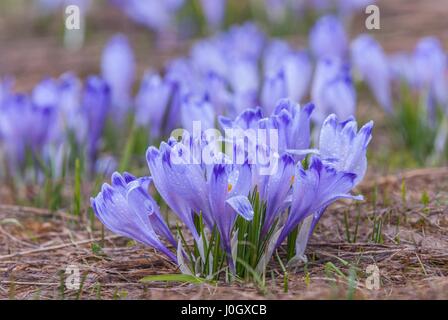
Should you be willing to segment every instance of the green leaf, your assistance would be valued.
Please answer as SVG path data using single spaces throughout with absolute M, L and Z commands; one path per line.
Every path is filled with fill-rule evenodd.
M 425 191 L 422 193 L 421 197 L 421 201 L 424 206 L 428 206 L 430 201 L 430 198 L 428 194 L 425 189 Z
M 203 278 L 197 277 L 192 275 L 182 274 L 164 274 L 162 275 L 155 275 L 147 276 L 141 279 L 140 282 L 182 282 L 194 284 L 198 284 L 202 283 L 207 282 L 207 280 Z

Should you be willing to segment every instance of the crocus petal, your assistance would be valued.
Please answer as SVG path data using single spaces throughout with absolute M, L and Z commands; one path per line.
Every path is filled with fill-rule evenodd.
M 339 123 L 336 115 L 330 115 L 325 121 L 322 127 L 319 143 L 319 151 L 322 158 L 328 164 L 341 171 L 356 173 L 356 184 L 361 181 L 366 171 L 367 165 L 366 150 L 372 136 L 373 122 L 370 122 L 365 125 L 357 132 L 357 123 L 353 118 L 349 118 L 347 121 Z
M 174 254 L 165 247 L 160 241 L 150 224 L 146 214 L 142 210 L 136 211 L 132 210 L 129 206 L 127 200 L 123 195 L 108 184 L 104 184 L 101 191 L 96 198 L 91 198 L 91 205 L 97 217 L 107 228 L 115 233 L 131 238 L 137 241 L 151 246 L 165 254 L 174 261 L 176 261 Z
M 130 182 L 126 196 L 129 204 L 130 208 L 143 217 L 147 215 L 151 225 L 158 236 L 164 238 L 170 242 L 176 248 L 177 243 L 168 227 L 161 216 L 159 208 L 156 202 L 149 196 L 148 192 L 143 189 L 138 181 Z
M 341 21 L 334 16 L 328 15 L 320 18 L 313 27 L 310 33 L 310 46 L 312 51 L 316 58 L 321 59 L 330 56 L 338 57 L 344 59 L 347 53 L 348 45 L 347 35 Z
M 348 193 L 354 186 L 354 181 L 357 176 L 353 173 L 339 172 L 331 167 L 324 165 L 318 157 L 311 158 L 311 164 L 308 170 L 303 170 L 299 164 L 293 186 L 293 198 L 290 213 L 277 243 L 278 247 L 281 243 L 292 230 L 309 215 L 313 214 L 321 211 L 335 201 L 342 198 L 348 198 L 357 200 L 362 198 L 351 195 Z
M 234 211 L 240 215 L 246 220 L 250 221 L 253 219 L 254 213 L 252 206 L 249 200 L 246 196 L 235 196 L 226 200 L 226 203 L 230 205 L 233 209 Z
M 392 110 L 391 81 L 391 74 L 387 58 L 380 44 L 374 40 L 370 35 L 360 35 L 352 42 L 351 49 L 351 55 L 355 67 L 361 75 L 362 79 L 366 82 L 378 102 L 386 111 L 391 112 Z

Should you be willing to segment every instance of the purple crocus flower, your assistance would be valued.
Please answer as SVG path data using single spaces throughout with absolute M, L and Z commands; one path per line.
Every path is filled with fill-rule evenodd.
M 279 237 L 278 237 L 276 246 L 280 246 L 289 233 L 309 216 L 313 215 L 313 228 L 327 207 L 335 201 L 342 198 L 361 200 L 363 197 L 355 196 L 348 194 L 355 184 L 356 174 L 348 172 L 338 171 L 331 167 L 323 164 L 321 160 L 317 157 L 312 157 L 309 169 L 304 170 L 299 162 L 296 170 L 292 193 L 292 199 L 290 212 L 284 225 Z M 313 229 L 312 227 L 309 232 L 309 236 Z
M 274 40 L 267 48 L 264 58 L 264 69 L 268 80 L 277 78 L 281 74 L 284 80 L 285 86 L 285 92 L 280 98 L 289 98 L 298 103 L 304 96 L 308 88 L 312 73 L 312 66 L 308 54 L 303 51 L 296 51 L 291 48 L 287 42 L 278 40 Z
M 268 74 L 277 70 L 282 66 L 283 59 L 289 54 L 293 52 L 293 50 L 288 42 L 283 40 L 278 39 L 274 39 L 269 42 L 264 50 L 262 63 L 265 74 Z
M 274 221 L 287 207 L 285 204 L 286 199 L 290 191 L 293 180 L 295 162 L 292 156 L 283 153 L 279 160 L 277 171 L 272 175 L 261 176 L 258 184 L 259 188 L 260 199 L 266 202 L 266 208 L 265 219 L 262 230 L 262 234 L 266 235 L 273 226 Z
M 39 107 L 33 104 L 30 98 L 24 94 L 12 94 L 3 104 L 0 110 L 2 115 L 0 118 L 0 136 L 3 141 L 11 168 L 15 168 L 23 162 L 25 155 L 27 149 L 31 150 L 35 155 L 40 156 L 42 150 L 49 141 L 56 122 L 56 111 L 54 107 Z
M 360 35 L 352 42 L 351 49 L 351 54 L 354 65 L 360 74 L 362 78 L 367 84 L 372 92 L 378 103 L 388 112 L 392 112 L 391 80 L 391 75 L 387 58 L 381 46 L 370 35 Z
M 418 81 L 418 85 L 420 89 L 427 90 L 428 100 L 434 99 L 439 105 L 445 105 L 448 101 L 448 78 L 447 74 L 448 70 L 448 59 L 446 54 L 443 49 L 442 45 L 438 39 L 433 37 L 427 37 L 420 40 L 415 49 L 413 57 Z M 430 104 L 429 107 L 433 107 Z
M 135 99 L 136 113 L 136 121 L 139 126 L 145 127 L 149 126 L 151 139 L 157 139 L 163 134 L 162 130 L 163 126 L 163 118 L 166 113 L 171 94 L 171 86 L 162 78 L 157 73 L 147 72 L 144 77 L 141 84 L 140 89 Z
M 250 221 L 253 215 L 253 210 L 247 197 L 251 187 L 251 170 L 247 162 L 241 165 L 235 165 L 224 163 L 220 163 L 208 165 L 202 165 L 199 158 L 194 159 L 194 153 L 190 151 L 190 146 L 188 142 L 176 142 L 172 139 L 168 143 L 162 142 L 159 150 L 154 147 L 150 147 L 147 152 L 147 160 L 155 186 L 159 193 L 172 210 L 189 229 L 196 241 L 200 239 L 193 222 L 193 215 L 202 212 L 204 220 L 210 231 L 217 225 L 223 246 L 227 254 L 231 268 L 235 268 L 231 255 L 231 232 L 238 213 Z
M 230 85 L 234 94 L 234 113 L 238 113 L 245 109 L 257 105 L 259 86 L 259 75 L 257 61 L 252 59 L 238 59 L 232 62 L 232 67 L 230 71 L 229 80 Z
M 337 199 L 344 198 L 362 200 L 361 196 L 353 196 L 348 193 L 361 181 L 365 174 L 367 165 L 366 155 L 367 147 L 371 139 L 373 122 L 366 123 L 358 132 L 356 122 L 353 118 L 340 123 L 335 115 L 330 115 L 324 122 L 322 126 L 319 145 L 319 158 L 314 157 L 310 169 L 304 170 L 299 167 L 293 188 L 292 204 L 289 217 L 277 242 L 278 246 L 288 233 L 288 228 L 294 228 L 302 222 L 296 245 L 296 259 L 302 259 L 308 241 L 317 223 L 328 206 Z
M 243 23 L 245 24 L 232 26 L 227 32 L 222 34 L 221 39 L 222 51 L 227 54 L 230 60 L 237 59 L 246 59 L 259 60 L 266 42 L 266 35 L 258 28 L 256 24 L 249 22 Z
M 228 258 L 230 268 L 234 273 L 235 265 L 232 257 L 231 236 L 231 232 L 238 214 L 248 221 L 252 220 L 254 213 L 252 206 L 247 197 L 249 193 L 251 185 L 251 174 L 249 165 L 245 164 L 237 166 L 222 164 L 218 164 L 213 167 L 212 173 L 208 184 L 210 211 L 209 213 L 217 227 L 220 235 L 223 246 Z
M 12 92 L 13 80 L 9 78 L 0 78 L 0 108 L 12 94 Z
M 177 11 L 183 4 L 185 0 L 167 0 L 163 1 L 157 0 L 147 0 L 143 1 L 139 0 L 112 0 L 113 3 L 122 9 L 125 14 L 136 22 L 156 31 L 161 32 L 171 27 L 174 21 L 174 17 Z
M 77 143 L 82 144 L 86 142 L 88 131 L 88 124 L 86 120 L 86 115 L 83 110 L 81 98 L 82 98 L 82 82 L 74 74 L 66 73 L 60 77 L 58 86 L 59 96 L 59 110 L 60 120 L 62 124 L 62 127 L 65 132 L 71 132 L 75 137 Z
M 37 107 L 44 108 L 54 108 L 58 105 L 59 99 L 59 95 L 58 84 L 56 80 L 49 78 L 43 80 L 34 87 L 32 94 L 32 100 L 33 104 Z
M 193 64 L 195 69 L 201 74 L 204 75 L 208 73 L 212 73 L 222 77 L 227 77 L 228 71 L 228 66 L 227 57 L 223 51 L 221 47 L 221 38 L 216 37 L 214 38 L 201 40 L 194 44 L 190 52 L 192 64 Z
M 287 88 L 285 78 L 285 74 L 281 68 L 279 71 L 273 74 L 266 77 L 261 92 L 261 103 L 264 109 L 268 114 L 272 113 L 272 112 L 275 107 L 277 102 L 282 98 L 287 97 Z
M 320 156 L 324 163 L 332 167 L 338 171 L 354 173 L 356 176 L 354 180 L 355 184 L 359 183 L 364 177 L 367 167 L 366 150 L 372 136 L 373 122 L 371 121 L 366 124 L 357 132 L 357 123 L 353 117 L 343 122 L 339 122 L 337 116 L 332 113 L 324 122 L 321 129 L 319 143 L 319 148 Z
M 120 235 L 131 238 L 137 241 L 150 246 L 162 252 L 174 262 L 178 262 L 176 256 L 161 242 L 160 238 L 165 238 L 174 246 L 178 245 L 162 218 L 158 207 L 156 203 L 144 188 L 144 185 L 148 185 L 150 182 L 136 179 L 129 175 L 123 176 L 115 172 L 112 176 L 112 185 L 104 183 L 101 191 L 95 198 L 91 198 L 91 205 L 98 219 L 110 230 Z
M 405 52 L 401 52 L 390 55 L 388 58 L 389 67 L 393 80 L 399 83 L 402 82 L 408 85 L 413 89 L 417 88 L 420 82 L 420 79 L 418 79 L 417 70 L 416 70 L 412 55 Z
M 338 60 L 330 59 L 326 59 L 319 62 L 317 66 L 314 78 L 311 95 L 316 105 L 316 111 L 313 116 L 314 120 L 318 123 L 321 123 L 330 113 L 336 113 L 340 118 L 345 119 L 354 114 L 356 110 L 356 93 L 350 74 L 349 70 L 347 65 L 341 64 Z
M 222 77 L 212 72 L 211 72 L 206 75 L 204 80 L 206 85 L 205 91 L 208 98 L 215 111 L 216 114 L 225 114 L 233 109 L 232 100 L 232 94 L 227 85 L 227 81 Z
M 201 95 L 190 94 L 186 94 L 182 100 L 181 109 L 182 127 L 191 133 L 193 132 L 193 122 L 199 122 L 201 130 L 206 130 L 214 127 L 215 117 L 215 113 L 212 106 L 209 101 L 207 96 Z
M 309 152 L 310 142 L 310 136 L 311 116 L 314 109 L 315 109 L 314 104 L 309 103 L 302 107 L 298 104 L 289 99 L 281 99 L 278 103 L 274 111 L 273 116 L 279 124 L 279 138 L 280 142 L 279 149 L 279 153 L 290 152 L 301 156 L 295 160 L 300 160 Z
M 170 142 L 170 144 L 162 142 L 159 149 L 152 147 L 148 148 L 146 155 L 147 162 L 149 167 L 154 184 L 160 195 L 177 216 L 187 227 L 197 241 L 200 239 L 193 222 L 193 214 L 198 213 L 205 207 L 207 190 L 205 177 L 200 162 L 195 163 L 188 152 L 188 148 L 181 143 L 176 143 Z M 204 219 L 209 226 L 212 226 L 211 218 L 205 214 Z
M 97 76 L 89 76 L 86 81 L 82 101 L 83 108 L 86 115 L 88 126 L 88 131 L 87 154 L 91 165 L 94 165 L 96 159 L 98 150 L 100 146 L 100 141 L 110 106 L 110 88 L 104 80 Z
M 284 73 L 287 89 L 287 97 L 292 100 L 296 102 L 301 102 L 308 90 L 311 79 L 312 73 L 312 66 L 308 54 L 304 52 L 300 51 L 291 53 L 284 57 L 283 63 L 283 67 Z
M 263 114 L 261 108 L 257 107 L 258 108 L 247 109 L 244 111 L 233 120 L 227 117 L 223 116 L 218 116 L 218 120 L 220 124 L 223 129 L 234 128 L 240 128 L 244 130 L 249 129 L 257 129 L 259 126 L 259 121 L 263 118 Z
M 203 13 L 210 28 L 214 30 L 218 29 L 221 25 L 224 17 L 227 0 L 201 0 L 201 4 Z
M 346 57 L 348 49 L 348 38 L 343 25 L 337 17 L 331 15 L 327 15 L 320 18 L 313 27 L 310 33 L 310 47 L 314 55 L 318 60 L 330 57 L 335 57 L 344 60 Z
M 133 52 L 127 39 L 124 35 L 118 34 L 110 39 L 103 51 L 101 65 L 101 71 L 103 79 L 106 81 L 111 89 L 111 102 L 114 109 L 114 117 L 117 122 L 121 124 L 124 119 L 124 116 L 129 108 L 132 104 L 131 94 L 132 92 L 132 88 L 135 78 L 135 60 Z

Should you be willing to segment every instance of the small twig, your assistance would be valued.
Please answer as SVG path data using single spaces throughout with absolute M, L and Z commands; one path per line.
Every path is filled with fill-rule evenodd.
M 66 243 L 49 247 L 36 249 L 29 250 L 2 256 L 0 256 L 0 260 L 8 259 L 10 258 L 32 254 L 44 252 L 61 249 L 67 247 L 81 245 L 99 241 L 102 239 L 100 238 L 96 238 L 94 239 L 89 239 L 81 241 L 69 243 Z M 105 240 L 112 240 L 120 237 L 121 236 L 113 235 L 115 236 L 110 236 L 105 238 Z
M 16 212 L 29 213 L 38 215 L 42 216 L 46 216 L 50 217 L 54 215 L 57 215 L 63 218 L 70 220 L 77 220 L 77 218 L 61 210 L 59 210 L 52 212 L 50 210 L 46 209 L 22 206 L 12 205 L 6 205 L 0 204 L 0 211 L 7 211 Z
M 7 232 L 0 226 L 0 233 L 2 233 L 3 234 L 14 242 L 15 242 L 19 243 L 28 247 L 33 247 L 35 248 L 39 246 L 29 243 L 28 243 L 17 238 L 11 234 Z

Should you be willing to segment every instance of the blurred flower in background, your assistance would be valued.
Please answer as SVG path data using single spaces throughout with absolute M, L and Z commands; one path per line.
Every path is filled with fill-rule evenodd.
M 136 68 L 134 54 L 127 39 L 124 35 L 119 34 L 112 37 L 108 42 L 103 50 L 101 64 L 101 69 L 102 77 L 107 83 L 111 91 L 111 96 L 112 112 L 115 121 L 118 125 L 122 125 L 127 113 L 133 104 L 132 99 L 132 90 L 135 78 Z

